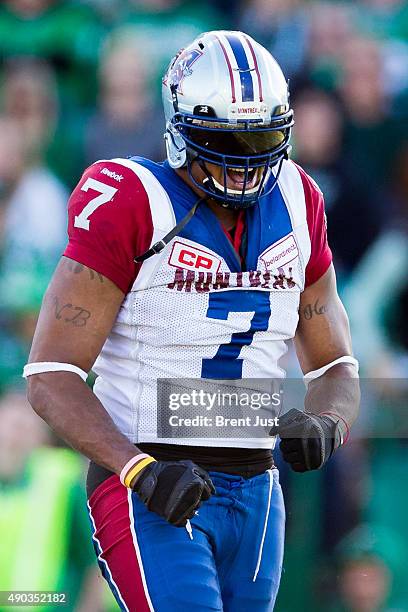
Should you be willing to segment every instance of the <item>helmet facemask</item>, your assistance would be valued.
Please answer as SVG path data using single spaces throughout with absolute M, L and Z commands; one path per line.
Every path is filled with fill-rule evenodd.
M 254 119 L 244 119 L 234 122 L 213 117 L 176 112 L 171 122 L 172 132 L 178 134 L 185 142 L 184 161 L 190 178 L 194 184 L 212 198 L 220 202 L 222 206 L 237 209 L 247 208 L 255 205 L 260 196 L 270 193 L 276 185 L 283 160 L 288 156 L 289 141 L 293 122 L 293 111 L 289 110 L 274 117 L 267 123 Z M 221 176 L 222 184 L 209 172 L 206 163 L 213 164 L 222 168 Z M 192 167 L 196 161 L 206 177 L 201 184 L 195 177 Z M 228 179 L 233 174 L 236 178 L 242 173 L 242 178 L 236 188 L 228 187 Z M 272 180 L 271 175 L 273 166 L 277 166 L 277 170 Z M 256 177 L 256 184 L 252 185 Z

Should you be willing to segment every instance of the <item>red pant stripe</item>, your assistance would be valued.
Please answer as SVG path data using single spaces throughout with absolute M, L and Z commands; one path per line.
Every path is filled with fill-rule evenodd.
M 131 491 L 122 485 L 118 476 L 114 475 L 103 482 L 94 492 L 91 496 L 88 503 L 90 515 L 94 530 L 93 538 L 99 550 L 98 559 L 108 582 L 117 599 L 122 605 L 124 610 L 131 612 L 152 612 L 153 609 L 148 592 L 138 544 L 134 526 L 133 509 L 131 498 Z
M 94 518 L 92 514 L 92 510 L 90 505 L 88 501 L 88 506 L 89 514 L 92 524 L 93 530 L 93 534 L 92 536 L 97 546 L 98 553 L 98 563 L 103 566 L 107 577 L 108 582 L 112 590 L 114 591 L 116 598 L 120 600 L 124 608 L 124 609 L 128 611 L 128 608 L 125 603 L 118 587 L 113 577 L 107 561 L 103 558 L 102 547 L 100 542 L 96 535 L 97 531 Z

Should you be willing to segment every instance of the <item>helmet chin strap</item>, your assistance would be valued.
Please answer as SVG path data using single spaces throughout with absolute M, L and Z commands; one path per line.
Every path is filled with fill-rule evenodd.
M 227 195 L 238 196 L 242 196 L 242 191 L 244 191 L 246 196 L 256 193 L 259 189 L 261 184 L 264 184 L 269 177 L 271 172 L 269 167 L 266 172 L 264 171 L 260 182 L 253 188 L 246 190 L 237 190 L 226 188 L 217 181 L 207 168 L 204 161 L 197 155 L 191 162 L 197 161 L 201 169 L 207 177 L 203 180 L 203 184 L 207 182 L 210 184 L 212 190 L 219 192 L 220 196 Z M 221 205 L 224 208 L 234 208 L 230 203 L 216 199 L 217 203 Z
M 226 190 L 227 194 L 236 195 L 240 195 L 242 194 L 242 190 L 229 189 L 228 186 Z M 250 194 L 256 193 L 259 188 L 259 182 L 254 188 L 248 189 L 245 190 L 245 194 L 251 195 Z M 215 186 L 219 191 L 224 192 L 224 187 L 219 183 L 218 183 L 214 177 L 212 177 L 212 181 Z M 268 169 L 266 178 L 265 179 L 266 181 L 269 177 L 270 171 L 270 169 Z
M 280 158 L 273 166 L 277 166 L 276 174 L 273 172 L 270 160 L 265 163 L 261 179 L 257 186 L 246 192 L 245 185 L 241 191 L 236 194 L 233 190 L 227 189 L 226 184 L 227 180 L 226 171 L 226 167 L 224 167 L 224 186 L 216 182 L 214 178 L 206 167 L 204 161 L 193 149 L 189 148 L 186 161 L 187 171 L 190 179 L 195 186 L 203 191 L 221 207 L 231 209 L 244 209 L 252 207 L 256 204 L 263 193 L 265 183 L 274 175 L 274 179 L 271 185 L 268 182 L 268 187 L 265 193 L 270 193 L 276 185 L 278 180 L 284 159 L 287 159 L 287 153 Z M 196 162 L 205 176 L 201 183 L 194 175 L 192 171 L 192 165 Z M 244 201 L 248 194 L 250 199 L 249 201 Z
M 195 160 L 198 164 L 200 168 L 204 173 L 206 177 L 203 181 L 203 183 L 208 181 L 209 185 L 210 184 L 211 188 L 215 190 L 216 188 L 213 177 L 206 167 L 205 162 L 197 155 L 196 157 L 191 160 L 191 166 Z
M 203 185 L 207 182 L 211 185 L 211 190 L 216 192 L 220 190 L 223 196 L 227 192 L 228 194 L 228 190 L 225 190 L 221 185 L 217 183 L 212 175 L 205 166 L 205 161 L 201 160 L 199 156 L 198 156 L 191 161 L 192 164 L 196 160 L 199 166 L 206 176 L 202 181 Z M 221 207 L 226 208 L 230 208 L 229 203 L 224 200 L 213 198 Z

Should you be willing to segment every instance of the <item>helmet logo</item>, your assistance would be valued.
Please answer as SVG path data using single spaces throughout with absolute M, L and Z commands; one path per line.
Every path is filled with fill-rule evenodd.
M 162 84 L 177 88 L 177 94 L 183 94 L 182 89 L 182 83 L 185 77 L 192 75 L 192 65 L 203 55 L 202 51 L 195 49 L 190 50 L 184 50 L 176 57 L 164 79 Z

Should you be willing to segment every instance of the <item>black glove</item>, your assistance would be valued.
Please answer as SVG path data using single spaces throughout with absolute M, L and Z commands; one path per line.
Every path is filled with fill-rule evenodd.
M 188 519 L 192 517 L 202 501 L 208 500 L 215 492 L 215 488 L 207 472 L 189 460 L 181 461 L 159 461 L 151 463 L 145 467 L 132 486 L 134 490 L 148 509 L 160 515 L 170 523 L 177 526 L 185 526 Z
M 337 421 L 328 416 L 306 413 L 297 409 L 292 409 L 279 418 L 279 425 L 274 427 L 269 431 L 270 435 L 279 435 L 281 439 L 280 447 L 284 460 L 289 463 L 294 471 L 303 472 L 321 468 L 343 442 L 343 434 L 341 420 Z

